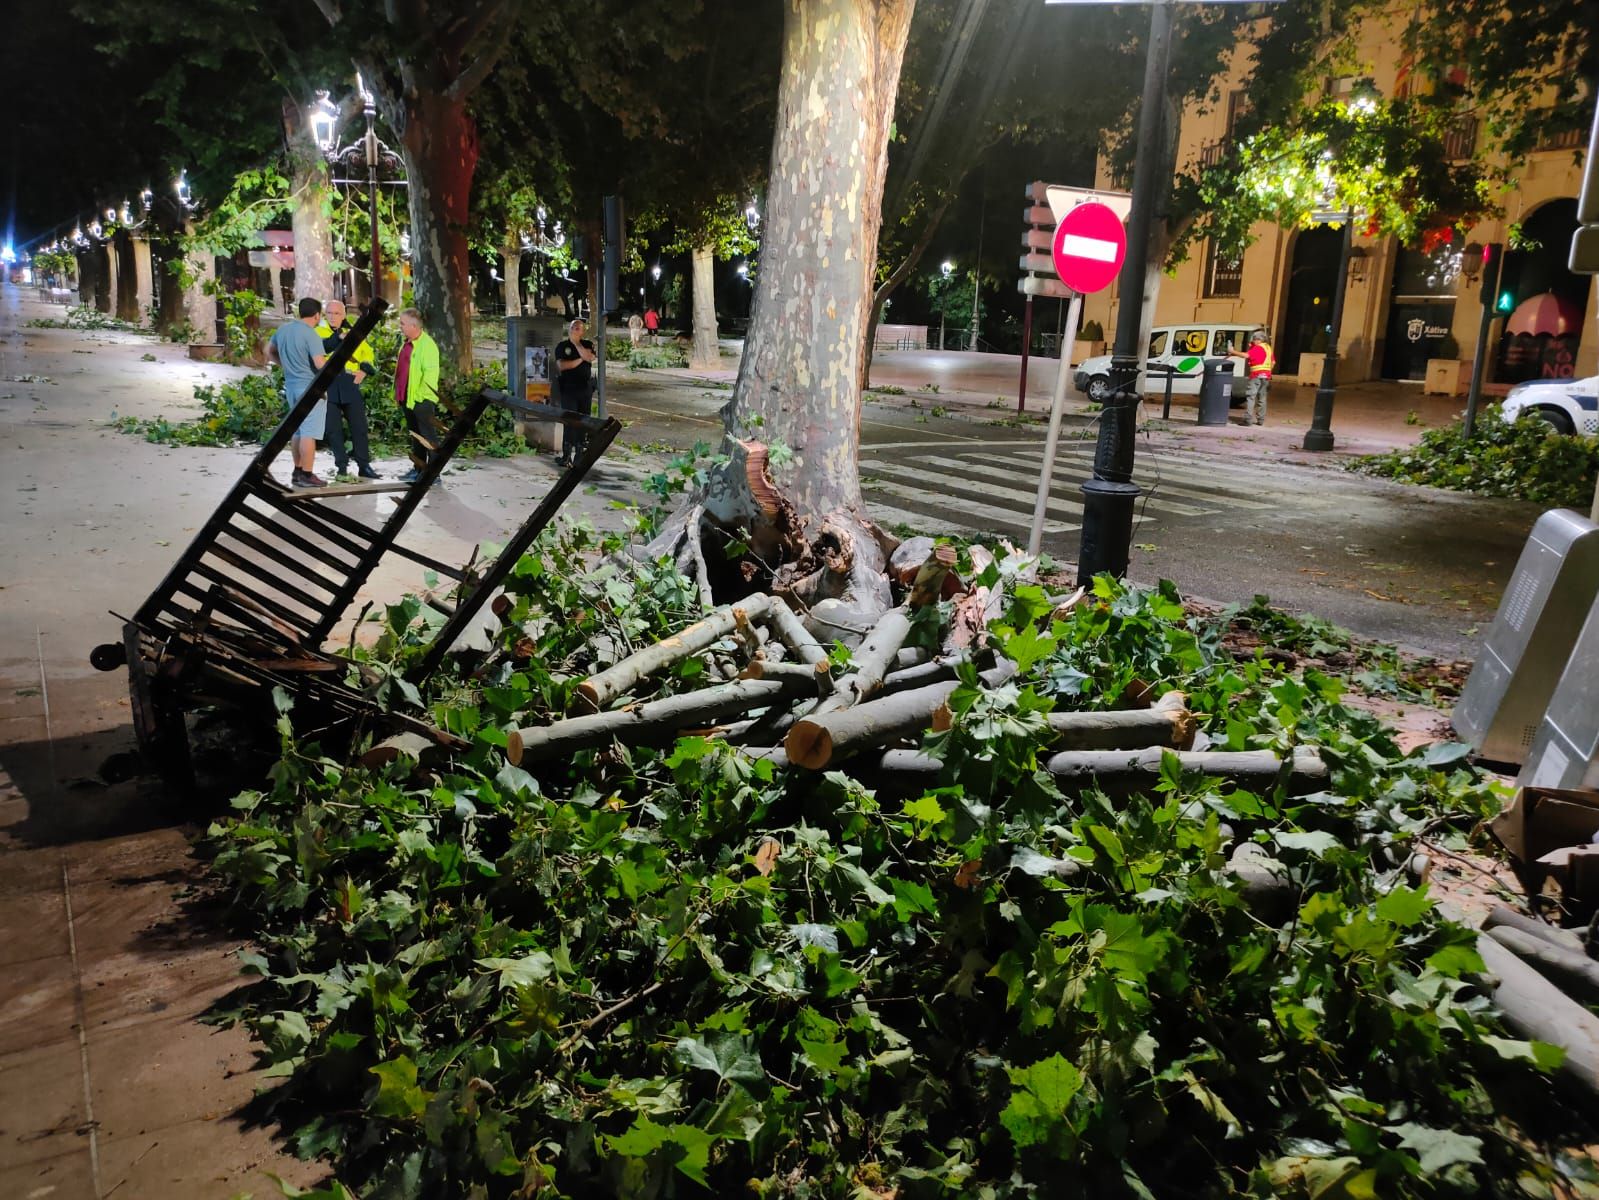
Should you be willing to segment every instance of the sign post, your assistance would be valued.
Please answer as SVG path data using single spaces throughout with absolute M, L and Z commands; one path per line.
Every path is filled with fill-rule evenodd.
M 1075 333 L 1080 315 L 1083 294 L 1103 290 L 1117 277 L 1128 247 L 1121 216 L 1108 205 L 1092 200 L 1073 206 L 1057 224 L 1052 246 L 1053 263 L 1062 284 L 1071 289 L 1070 306 L 1058 370 L 1027 552 L 1039 554 L 1058 447 L 1070 361 L 1064 350 L 1065 333 Z

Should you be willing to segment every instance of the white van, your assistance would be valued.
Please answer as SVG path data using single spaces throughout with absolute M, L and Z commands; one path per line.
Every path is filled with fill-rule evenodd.
M 1224 357 L 1231 349 L 1247 350 L 1249 334 L 1264 326 L 1258 324 L 1194 324 L 1155 326 L 1151 332 L 1147 363 L 1146 394 L 1164 395 L 1168 374 L 1172 377 L 1173 395 L 1196 395 L 1200 392 L 1204 359 Z M 1111 355 L 1101 355 L 1084 360 L 1073 375 L 1076 388 L 1094 402 L 1104 403 L 1110 396 L 1109 376 Z M 1243 403 L 1243 389 L 1240 382 L 1234 389 L 1234 407 Z M 1243 364 L 1240 360 L 1235 368 L 1239 382 L 1243 377 Z

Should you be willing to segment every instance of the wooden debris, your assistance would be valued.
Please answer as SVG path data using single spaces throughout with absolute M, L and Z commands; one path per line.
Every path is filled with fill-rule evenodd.
M 630 655 L 580 684 L 576 692 L 577 702 L 589 712 L 597 712 L 651 674 L 707 648 L 733 633 L 741 619 L 764 618 L 774 600 L 769 594 L 757 593 L 735 605 L 722 608 L 673 636 Z
M 1547 923 L 1534 917 L 1524 915 L 1506 907 L 1498 906 L 1491 910 L 1483 922 L 1483 930 L 1489 931 L 1499 928 L 1509 928 L 1540 939 L 1553 946 L 1576 953 L 1583 953 L 1585 949 L 1582 939 L 1575 933 Z
M 1288 763 L 1268 751 L 1234 752 L 1180 752 L 1153 749 L 1131 751 L 1071 751 L 1052 755 L 1045 764 L 1063 791 L 1071 795 L 1096 786 L 1111 795 L 1125 795 L 1144 790 L 1158 782 L 1164 753 L 1176 753 L 1183 771 L 1220 779 L 1258 791 L 1269 791 L 1281 783 L 1291 795 L 1308 794 L 1328 785 L 1328 768 L 1319 755 L 1301 749 Z M 879 758 L 865 760 L 882 789 L 898 794 L 918 792 L 936 780 L 943 766 L 938 760 L 914 750 L 888 750 Z
M 796 614 L 783 601 L 774 601 L 765 607 L 765 616 L 774 637 L 801 662 L 811 666 L 829 661 L 827 652 L 805 627 Z
M 902 607 L 886 611 L 853 657 L 853 668 L 851 673 L 838 680 L 834 693 L 819 712 L 849 707 L 872 695 L 882 683 L 889 667 L 910 631 L 909 612 Z
M 1568 994 L 1588 1005 L 1599 1004 L 1599 963 L 1578 952 L 1551 943 L 1538 936 L 1507 926 L 1498 926 L 1487 931 L 1487 936 L 1509 949 Z
M 1481 980 L 1510 1026 L 1523 1037 L 1553 1044 L 1565 1051 L 1562 1074 L 1599 1096 L 1599 1019 L 1494 937 L 1486 934 L 1478 937 L 1477 948 L 1489 972 Z
M 687 725 L 709 725 L 723 718 L 744 715 L 802 695 L 804 685 L 788 680 L 750 680 L 742 680 L 615 710 L 571 718 L 548 725 L 512 730 L 508 735 L 506 753 L 511 764 L 538 761 L 604 745 L 616 738 L 632 745 L 670 744 Z

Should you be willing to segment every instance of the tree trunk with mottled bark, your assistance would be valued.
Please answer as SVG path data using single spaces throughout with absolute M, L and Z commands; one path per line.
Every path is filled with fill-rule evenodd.
M 692 283 L 692 314 L 693 334 L 690 361 L 691 368 L 701 370 L 716 369 L 720 364 L 720 358 L 714 287 L 714 246 L 707 244 L 693 249 L 691 257 Z
M 443 357 L 466 371 L 472 364 L 470 256 L 467 235 L 471 187 L 478 156 L 478 133 L 465 99 L 420 89 L 403 95 L 404 116 L 401 150 L 407 172 L 415 303 L 427 331 L 438 341 Z
M 890 603 L 884 548 L 893 543 L 865 517 L 858 472 L 861 360 L 872 297 L 888 138 L 914 0 L 792 0 L 785 6 L 783 55 L 759 280 L 737 385 L 724 414 L 728 461 L 713 473 L 695 506 L 675 526 L 678 545 L 707 533 L 725 544 L 699 558 L 720 575 L 711 582 L 733 591 L 765 585 L 796 594 L 818 622 L 867 629 Z M 749 549 L 732 564 L 725 551 L 734 539 Z M 774 445 L 794 452 L 792 460 L 773 466 Z
M 509 237 L 501 249 L 501 268 L 505 315 L 511 317 L 522 315 L 520 272 L 521 264 L 521 248 L 519 240 L 514 237 Z
M 325 302 L 333 296 L 330 177 L 327 164 L 311 135 L 306 109 L 286 98 L 282 106 L 282 116 L 291 180 L 291 226 L 294 242 L 294 282 L 296 298 L 310 297 Z M 281 295 L 273 295 L 272 304 L 274 311 L 281 305 Z

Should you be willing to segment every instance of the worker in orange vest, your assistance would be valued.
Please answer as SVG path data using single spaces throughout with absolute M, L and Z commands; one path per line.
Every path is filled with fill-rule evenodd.
M 1229 357 L 1245 358 L 1247 378 L 1245 396 L 1245 424 L 1263 425 L 1265 421 L 1269 390 L 1275 362 L 1274 354 L 1265 330 L 1257 330 L 1250 335 L 1250 343 L 1247 351 L 1232 349 L 1228 351 Z

